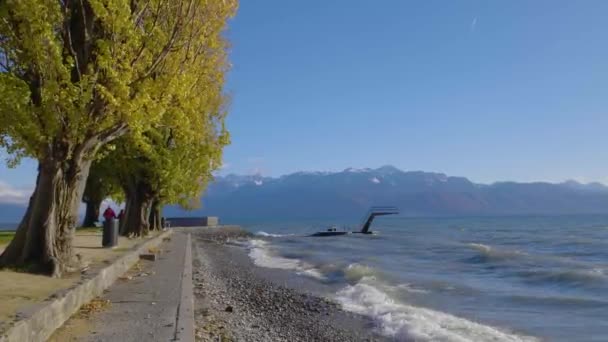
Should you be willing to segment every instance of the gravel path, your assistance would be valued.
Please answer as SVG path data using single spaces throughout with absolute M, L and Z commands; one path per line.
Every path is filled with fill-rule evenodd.
M 335 303 L 308 293 L 299 289 L 289 288 L 270 279 L 267 272 L 253 265 L 242 248 L 226 245 L 226 239 L 233 237 L 247 238 L 247 234 L 237 229 L 231 232 L 222 231 L 200 230 L 193 235 L 194 249 L 194 292 L 196 297 L 195 316 L 197 323 L 197 340 L 202 341 L 378 341 L 384 339 L 372 332 L 373 326 L 369 320 L 361 316 L 342 311 Z M 280 271 L 285 276 L 288 272 Z
M 157 261 L 141 260 L 104 292 L 101 300 L 96 300 L 82 308 L 89 306 L 85 315 L 82 310 L 71 318 L 51 337 L 50 342 L 95 342 L 118 341 L 124 342 L 149 341 L 174 341 L 176 326 L 176 315 L 180 299 L 180 283 L 184 262 L 184 247 L 186 243 L 186 235 L 177 232 L 159 246 L 160 251 Z

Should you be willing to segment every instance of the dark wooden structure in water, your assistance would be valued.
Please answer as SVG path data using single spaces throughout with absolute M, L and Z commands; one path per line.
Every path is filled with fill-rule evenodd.
M 335 236 L 351 234 L 373 234 L 373 231 L 370 230 L 371 225 L 375 217 L 379 216 L 399 214 L 398 208 L 389 206 L 379 206 L 377 207 L 371 207 L 367 213 L 364 217 L 361 224 L 361 229 L 358 231 L 337 231 L 337 229 L 333 227 L 328 229 L 327 231 L 323 231 L 312 234 L 311 236 L 316 237 Z

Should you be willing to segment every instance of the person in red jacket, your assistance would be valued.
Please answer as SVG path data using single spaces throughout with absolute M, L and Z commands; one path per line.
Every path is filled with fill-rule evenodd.
M 116 217 L 116 215 L 112 208 L 109 205 L 104 212 L 103 215 L 103 216 L 106 221 L 108 221 L 111 219 L 115 219 Z

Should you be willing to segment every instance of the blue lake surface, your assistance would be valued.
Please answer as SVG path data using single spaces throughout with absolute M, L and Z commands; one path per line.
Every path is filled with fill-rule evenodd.
M 357 235 L 312 238 L 304 235 L 326 228 L 330 224 L 352 224 L 352 222 L 245 222 L 243 226 L 257 235 L 247 246 L 251 257 L 258 266 L 286 269 L 323 283 L 332 284 L 332 292 L 325 295 L 339 301 L 345 309 L 373 317 L 379 332 L 400 340 L 412 339 L 424 341 L 510 341 L 533 340 L 568 341 L 608 341 L 608 216 L 564 216 L 558 217 L 410 218 L 387 217 L 378 219 L 372 228 L 379 233 L 371 236 Z
M 0 231 L 5 231 L 9 230 L 10 231 L 14 230 L 18 227 L 18 223 L 0 223 Z

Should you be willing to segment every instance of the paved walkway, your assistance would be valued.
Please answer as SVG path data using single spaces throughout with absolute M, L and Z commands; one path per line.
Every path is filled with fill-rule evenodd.
M 72 287 L 82 279 L 81 274 L 73 275 L 62 278 L 51 278 L 45 276 L 13 271 L 9 269 L 1 269 L 0 274 L 0 326 L 4 323 L 11 321 L 17 312 L 31 313 L 42 306 L 46 304 L 45 299 L 49 298 L 55 292 Z M 120 236 L 118 247 L 114 249 L 102 248 L 101 244 L 102 238 L 101 233 L 89 231 L 77 231 L 74 240 L 74 253 L 79 254 L 84 264 L 90 265 L 92 269 L 105 267 L 109 262 L 113 262 L 130 250 L 137 244 L 143 243 L 145 239 L 128 239 Z M 0 253 L 4 249 L 0 246 Z
M 181 291 L 181 277 L 184 267 L 184 255 L 186 240 L 186 234 L 175 231 L 170 240 L 160 245 L 162 252 L 156 261 L 140 261 L 140 270 L 132 269 L 128 274 L 132 279 L 119 280 L 111 286 L 103 297 L 111 302 L 110 306 L 98 313 L 94 313 L 87 319 L 72 318 L 52 337 L 50 341 L 85 341 L 89 342 L 106 341 L 173 341 L 175 336 L 176 321 Z

